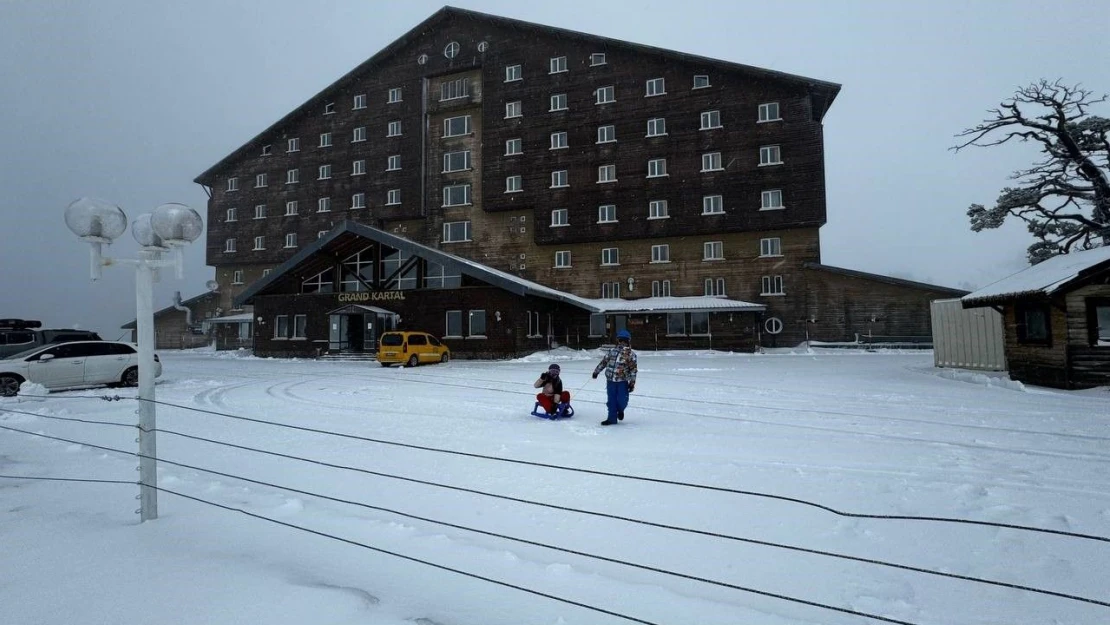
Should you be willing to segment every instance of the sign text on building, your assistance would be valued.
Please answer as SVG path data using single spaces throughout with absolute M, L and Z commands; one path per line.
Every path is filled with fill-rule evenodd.
M 404 291 L 393 290 L 395 291 L 377 291 L 369 292 L 365 291 L 359 292 L 346 292 L 338 294 L 338 302 L 356 302 L 379 301 L 405 301 Z

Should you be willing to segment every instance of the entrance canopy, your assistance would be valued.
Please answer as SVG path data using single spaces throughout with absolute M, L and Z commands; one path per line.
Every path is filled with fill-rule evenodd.
M 356 304 L 350 304 L 328 312 L 327 315 L 345 315 L 370 313 L 390 315 L 397 314 L 391 311 L 372 306 Z

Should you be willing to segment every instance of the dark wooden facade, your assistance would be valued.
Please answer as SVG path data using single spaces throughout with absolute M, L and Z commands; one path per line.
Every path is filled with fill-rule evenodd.
M 189 309 L 190 314 L 171 306 L 159 310 L 154 313 L 155 337 L 155 349 L 185 349 L 199 347 L 209 344 L 211 331 L 205 322 L 221 315 L 223 311 L 221 307 L 219 293 L 207 292 L 180 302 L 182 306 Z M 120 327 L 131 332 L 131 341 L 136 341 L 136 325 L 134 320 Z M 192 324 L 187 323 L 187 317 L 191 317 Z
M 764 305 L 783 320 L 782 344 L 797 344 L 805 335 L 791 320 L 805 307 L 806 262 L 820 262 L 819 229 L 826 221 L 822 119 L 840 88 L 832 83 L 446 7 L 196 178 L 209 190 L 207 259 L 215 268 L 226 310 L 235 310 L 234 299 L 269 271 L 344 220 L 354 220 L 582 297 L 599 298 L 603 284 L 637 285 L 619 295 L 633 298 L 651 295 L 652 282 L 666 285 L 674 296 L 704 295 L 706 279 L 723 285 L 728 298 Z M 470 202 L 461 206 L 444 206 L 444 186 L 470 184 Z M 470 150 L 470 169 L 444 174 L 444 153 Z M 443 242 L 443 223 L 469 221 L 469 240 Z M 466 79 L 467 95 L 442 101 L 442 84 Z M 469 131 L 447 138 L 444 121 L 469 115 Z M 781 277 L 785 292 L 766 296 L 761 289 L 763 276 Z M 760 165 L 760 147 L 777 145 L 782 163 Z M 721 195 L 723 212 L 703 215 L 703 197 Z M 667 176 L 648 178 L 648 160 L 666 159 Z M 781 191 L 782 208 L 763 209 L 762 192 Z M 664 118 L 667 134 L 647 137 L 648 119 Z M 702 171 L 702 155 L 719 152 L 721 170 Z M 649 219 L 649 202 L 666 200 L 667 217 Z M 600 205 L 616 205 L 616 222 L 598 223 Z M 763 238 L 780 240 L 781 254 L 761 256 Z M 720 241 L 724 258 L 704 260 L 705 244 Z M 602 248 L 618 247 L 620 264 L 602 265 Z M 598 126 L 614 125 L 615 143 L 598 143 Z M 598 183 L 599 166 L 615 165 L 616 182 Z M 669 245 L 668 262 L 652 262 L 652 245 Z M 760 104 L 776 104 L 779 117 L 760 122 Z M 665 94 L 646 96 L 646 82 L 663 78 Z M 613 86 L 615 102 L 598 104 L 597 89 Z M 551 134 L 567 132 L 567 149 L 551 149 Z M 506 141 L 520 138 L 523 154 L 506 156 Z M 701 114 L 717 113 L 720 126 L 702 129 Z M 570 252 L 572 267 L 555 268 L 556 252 Z M 567 171 L 567 187 L 552 188 L 552 172 Z M 506 118 L 506 104 L 520 101 L 523 117 Z M 506 193 L 506 178 L 520 175 L 522 191 Z M 567 226 L 552 226 L 553 210 L 567 210 Z M 551 110 L 551 97 L 565 94 L 567 110 Z M 506 67 L 521 65 L 521 80 L 506 81 Z M 566 71 L 551 72 L 552 58 L 566 58 Z M 400 135 L 386 136 L 391 122 L 400 122 Z M 387 169 L 390 157 L 399 157 L 400 169 Z M 696 76 L 707 76 L 708 85 L 694 88 Z M 393 89 L 400 89 L 400 101 L 388 101 Z M 288 202 L 296 202 L 296 213 L 286 215 Z M 392 190 L 399 192 L 399 203 L 388 202 Z M 319 177 L 321 166 L 331 167 L 329 177 Z M 286 182 L 290 170 L 297 171 L 297 182 Z M 365 173 L 355 173 L 356 162 L 364 162 Z M 266 175 L 265 186 L 255 186 L 258 175 Z M 458 51 L 452 58 L 444 52 L 455 44 Z

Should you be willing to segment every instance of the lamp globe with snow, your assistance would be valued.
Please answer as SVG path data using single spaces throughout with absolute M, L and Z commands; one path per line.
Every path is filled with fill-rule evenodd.
M 141 521 L 157 519 L 156 429 L 153 298 L 153 284 L 161 268 L 175 267 L 176 278 L 183 278 L 183 248 L 199 237 L 203 230 L 202 218 L 194 209 L 179 203 L 161 204 L 153 212 L 139 215 L 131 225 L 132 235 L 140 246 L 136 259 L 111 258 L 103 255 L 103 244 L 110 244 L 127 229 L 128 218 L 120 207 L 104 200 L 81 198 L 69 204 L 65 212 L 66 226 L 82 240 L 90 244 L 90 276 L 93 281 L 101 278 L 103 266 L 132 265 L 136 268 L 136 328 L 139 357 L 139 431 Z

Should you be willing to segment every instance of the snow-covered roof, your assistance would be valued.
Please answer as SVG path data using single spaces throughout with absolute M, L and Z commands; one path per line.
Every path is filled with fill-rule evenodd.
M 652 297 L 636 299 L 595 299 L 587 300 L 601 312 L 610 313 L 640 313 L 653 312 L 657 313 L 674 312 L 720 312 L 763 311 L 766 307 L 761 304 L 710 296 L 691 296 L 687 297 Z
M 206 321 L 210 323 L 234 323 L 249 322 L 253 320 L 253 313 L 243 313 L 239 314 L 207 319 Z
M 1094 249 L 1080 251 L 1054 257 L 1018 272 L 984 287 L 961 298 L 964 307 L 972 307 L 1025 296 L 1046 296 L 1051 295 L 1068 284 L 1106 266 L 1110 268 L 1110 245 Z

